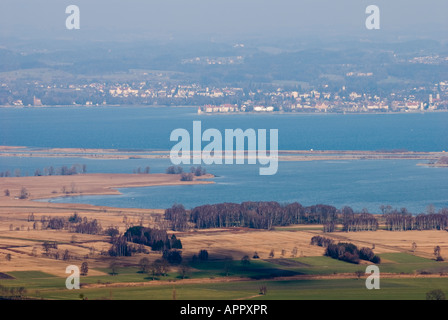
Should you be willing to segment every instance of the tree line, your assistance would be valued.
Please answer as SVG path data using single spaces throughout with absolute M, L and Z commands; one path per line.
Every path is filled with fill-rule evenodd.
M 343 231 L 349 232 L 356 231 L 377 231 L 379 224 L 377 218 L 372 214 L 368 213 L 368 211 L 364 209 L 361 213 L 355 213 L 352 208 L 345 206 L 341 211 L 342 219 Z
M 448 226 L 448 208 L 443 208 L 437 213 L 418 214 L 416 217 L 409 213 L 404 209 L 400 211 L 395 210 L 389 213 L 384 214 L 386 226 L 387 230 L 395 231 L 418 230 L 445 230 Z
M 65 175 L 75 175 L 81 173 L 83 174 L 87 172 L 87 166 L 84 164 L 75 164 L 70 167 L 67 166 L 63 166 L 59 168 L 55 168 L 52 166 L 44 168 L 43 170 L 39 169 L 34 169 L 34 176 L 42 176 Z M 2 171 L 0 173 L 0 177 L 21 177 L 23 172 L 19 169 L 15 169 L 12 173 L 10 170 Z M 28 175 L 28 173 L 25 174 Z
M 136 174 L 149 174 L 150 172 L 150 167 L 148 166 L 144 167 L 146 168 L 138 167 L 138 168 L 133 170 L 133 173 Z
M 336 220 L 337 209 L 335 207 L 326 205 L 317 205 L 305 207 L 296 202 L 291 204 L 282 205 L 274 201 L 269 202 L 244 202 L 240 204 L 232 203 L 225 203 L 199 206 L 192 209 L 189 216 L 189 221 L 195 224 L 197 228 L 246 227 L 260 229 L 271 229 L 275 226 L 284 226 L 292 224 L 324 224 Z
M 87 219 L 87 217 L 81 217 L 76 212 L 68 218 L 60 217 L 50 217 L 42 216 L 40 220 L 41 225 L 41 229 L 65 230 L 76 233 L 97 235 L 102 233 L 103 229 L 100 223 L 95 219 Z M 34 221 L 33 229 L 37 229 L 37 225 L 33 214 L 28 216 L 28 221 Z
M 0 299 L 15 300 L 20 300 L 24 299 L 27 292 L 26 288 L 22 286 L 18 287 L 10 287 L 2 285 L 0 285 Z
M 208 204 L 195 207 L 187 211 L 182 204 L 177 204 L 165 210 L 165 217 L 171 224 L 171 228 L 176 231 L 184 231 L 193 226 L 200 229 L 209 228 L 238 227 L 245 227 L 259 229 L 271 229 L 276 226 L 285 226 L 293 224 L 322 224 L 325 232 L 334 232 L 336 224 L 342 224 L 342 230 L 347 232 L 366 231 L 376 231 L 379 227 L 379 220 L 385 221 L 387 230 L 422 230 L 435 229 L 442 230 L 448 227 L 448 208 L 443 208 L 437 213 L 420 214 L 415 217 L 404 209 L 399 213 L 394 211 L 386 212 L 381 215 L 370 214 L 365 208 L 360 212 L 356 212 L 350 207 L 346 206 L 339 210 L 333 206 L 321 204 L 309 206 L 303 206 L 299 203 L 281 204 L 275 201 L 263 202 L 230 203 Z

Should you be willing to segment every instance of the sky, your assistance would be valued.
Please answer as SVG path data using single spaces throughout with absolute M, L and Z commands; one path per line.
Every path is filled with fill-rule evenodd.
M 29 39 L 54 39 L 67 38 L 99 40 L 153 38 L 191 39 L 203 37 L 241 38 L 254 36 L 263 37 L 293 37 L 307 36 L 311 37 L 340 36 L 368 36 L 373 34 L 442 38 L 448 34 L 448 1 L 443 0 L 259 0 L 70 0 L 0 0 L 0 36 L 5 37 Z M 81 30 L 66 30 L 65 21 L 68 16 L 64 11 L 68 5 L 77 5 L 80 10 Z M 365 11 L 367 6 L 374 4 L 380 8 L 381 30 L 366 30 L 365 21 L 368 15 Z

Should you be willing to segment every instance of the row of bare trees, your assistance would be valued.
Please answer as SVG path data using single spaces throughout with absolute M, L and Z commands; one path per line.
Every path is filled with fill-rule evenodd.
M 34 169 L 34 176 L 42 176 L 65 175 L 74 175 L 80 173 L 87 173 L 87 166 L 84 164 L 75 164 L 70 167 L 64 166 L 59 168 L 55 168 L 52 166 L 42 169 Z M 2 171 L 0 173 L 0 177 L 19 177 L 23 175 L 21 169 L 15 169 L 12 173 L 10 170 Z
M 52 217 L 42 216 L 40 220 L 42 229 L 65 230 L 72 232 L 84 234 L 101 234 L 103 229 L 100 223 L 95 219 L 89 219 L 86 217 L 81 217 L 76 213 L 68 218 L 62 217 Z M 35 221 L 34 214 L 28 216 L 28 221 Z
M 334 224 L 338 219 L 338 211 L 335 207 L 326 205 L 316 205 L 305 207 L 296 202 L 286 205 L 282 205 L 277 202 L 272 201 L 270 202 L 244 202 L 240 204 L 234 203 L 224 203 L 209 205 L 204 205 L 193 208 L 189 213 L 182 205 L 174 205 L 165 211 L 165 218 L 170 221 L 172 229 L 180 231 L 185 230 L 189 227 L 189 222 L 194 224 L 198 228 L 246 227 L 261 229 L 270 229 L 275 226 L 283 226 L 293 224 L 332 224 L 328 231 L 334 231 Z
M 386 222 L 386 229 L 393 231 L 420 230 L 445 230 L 448 226 L 448 209 L 443 207 L 438 213 L 420 214 L 415 216 L 403 210 L 399 212 L 396 210 L 390 213 L 384 215 Z
M 270 202 L 244 202 L 240 204 L 232 203 L 225 203 L 199 206 L 192 209 L 188 220 L 193 223 L 199 228 L 243 227 L 262 229 L 271 229 L 275 226 L 282 226 L 302 223 L 317 224 L 335 221 L 337 217 L 337 208 L 325 205 L 319 205 L 304 207 L 298 203 L 282 205 L 277 202 L 272 201 Z
M 186 210 L 183 205 L 179 204 L 175 204 L 170 208 L 165 210 L 165 219 L 169 220 L 171 224 L 171 229 L 175 231 L 184 231 L 188 229 L 188 218 L 189 220 L 188 214 Z
M 0 298 L 2 299 L 19 300 L 24 299 L 27 293 L 27 289 L 26 288 L 22 286 L 18 287 L 10 287 L 2 285 L 0 285 Z
M 143 168 L 139 167 L 138 168 L 133 170 L 133 173 L 136 174 L 149 174 L 150 172 L 150 168 L 151 167 L 147 166 L 146 167 L 142 169 Z
M 377 219 L 374 215 L 369 213 L 366 209 L 363 209 L 361 213 L 355 213 L 352 208 L 345 206 L 341 211 L 342 217 L 343 231 L 349 232 L 360 231 L 377 231 L 379 224 Z
M 275 226 L 284 226 L 294 224 L 322 224 L 325 232 L 334 232 L 336 224 L 342 224 L 343 230 L 347 232 L 366 231 L 376 231 L 379 227 L 379 220 L 385 221 L 387 230 L 395 231 L 400 230 L 422 230 L 435 229 L 442 230 L 448 228 L 448 208 L 443 208 L 437 213 L 423 213 L 416 216 L 411 214 L 404 208 L 399 212 L 395 210 L 383 211 L 383 215 L 376 215 L 369 213 L 366 208 L 360 212 L 356 212 L 350 207 L 346 206 L 339 210 L 332 206 L 320 204 L 305 207 L 296 202 L 288 204 L 280 204 L 274 201 L 268 202 L 254 202 L 209 204 L 198 206 L 188 211 L 181 205 L 177 204 L 165 210 L 165 217 L 171 224 L 172 229 L 178 231 L 187 230 L 191 225 L 200 228 L 246 227 L 260 229 L 270 229 Z

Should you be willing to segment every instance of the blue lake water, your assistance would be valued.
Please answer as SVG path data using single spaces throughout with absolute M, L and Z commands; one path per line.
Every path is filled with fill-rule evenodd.
M 318 115 L 283 114 L 269 115 L 197 115 L 195 108 L 104 107 L 100 108 L 82 108 L 0 109 L 0 144 L 38 147 L 102 148 L 168 150 L 175 144 L 169 140 L 170 132 L 178 127 L 191 131 L 193 120 L 201 120 L 203 128 L 216 128 L 222 132 L 226 129 L 279 129 L 279 150 L 311 149 L 320 150 L 359 150 L 406 149 L 416 151 L 437 151 L 448 150 L 448 113 L 351 115 L 332 114 Z M 87 196 L 53 199 L 52 202 L 87 203 L 97 205 L 144 208 L 166 208 L 175 203 L 182 203 L 188 208 L 207 203 L 255 201 L 277 201 L 283 203 L 297 201 L 305 205 L 323 203 L 341 207 L 348 204 L 358 211 L 365 207 L 372 212 L 379 212 L 379 206 L 383 204 L 398 208 L 405 207 L 413 213 L 423 212 L 430 203 L 437 208 L 448 207 L 448 169 L 417 166 L 418 160 L 358 160 L 343 161 L 280 162 L 277 175 L 261 177 L 258 173 L 259 165 L 217 165 L 207 166 L 207 171 L 216 175 L 213 185 L 171 186 L 121 189 L 122 195 L 114 196 Z M 86 164 L 89 172 L 131 173 L 135 168 L 149 165 L 152 172 L 163 172 L 170 163 L 169 159 L 99 160 L 72 158 L 18 158 L 0 157 L 0 171 L 20 169 L 23 174 L 32 174 L 36 168 L 68 166 L 77 163 Z
M 246 128 L 263 129 L 279 129 L 279 150 L 359 150 L 406 149 L 414 151 L 448 151 L 448 113 L 380 114 L 286 114 L 198 115 L 195 108 L 149 107 L 102 107 L 93 108 L 71 107 L 67 108 L 40 108 L 0 109 L 0 144 L 39 147 L 151 149 L 170 149 L 174 144 L 168 140 L 173 129 L 184 128 L 191 132 L 193 120 L 201 120 L 203 129 L 216 128 L 222 132 L 226 129 Z

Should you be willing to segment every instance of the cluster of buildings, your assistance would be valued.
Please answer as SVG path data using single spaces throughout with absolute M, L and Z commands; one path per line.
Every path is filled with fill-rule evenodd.
M 382 99 L 377 96 L 363 95 L 352 92 L 346 97 L 342 97 L 336 94 L 313 92 L 300 94 L 293 92 L 286 95 L 287 99 L 277 99 L 277 103 L 265 105 L 261 104 L 249 99 L 240 104 L 223 104 L 217 105 L 207 104 L 198 108 L 198 113 L 221 113 L 244 112 L 272 112 L 276 111 L 289 112 L 313 112 L 317 113 L 336 112 L 364 113 L 381 112 L 417 112 L 443 110 L 448 110 L 448 98 L 443 99 L 439 93 L 434 95 L 430 94 L 424 99 L 418 99 L 414 96 L 402 97 L 398 97 L 394 95 L 387 99 Z
M 238 106 L 240 105 L 225 104 L 221 104 L 223 105 L 206 105 L 202 107 L 198 107 L 198 114 L 205 113 L 224 113 L 245 112 L 249 111 L 260 112 L 272 112 L 276 109 L 272 106 L 263 106 L 259 105 L 250 107 L 246 105 Z
M 197 57 L 188 59 L 184 59 L 182 60 L 182 64 L 206 65 L 230 65 L 241 64 L 245 61 L 244 60 L 243 56 L 237 56 L 233 57 Z
M 172 86 L 166 85 L 158 87 L 147 87 L 146 83 L 141 83 L 142 87 L 133 88 L 127 84 L 119 85 L 115 85 L 109 89 L 109 93 L 112 97 L 119 98 L 135 97 L 146 98 L 162 98 L 185 99 L 196 97 L 203 97 L 216 98 L 236 96 L 244 92 L 242 88 L 215 88 L 207 87 L 203 88 L 196 84 L 188 85 L 178 85 Z
M 314 89 L 304 90 L 299 88 L 291 89 L 271 86 L 245 87 L 222 87 L 204 86 L 197 83 L 187 84 L 176 84 L 168 82 L 156 82 L 143 81 L 124 83 L 98 83 L 45 86 L 40 84 L 34 92 L 35 96 L 27 97 L 18 96 L 8 101 L 5 105 L 21 106 L 38 106 L 55 104 L 92 106 L 96 105 L 145 104 L 202 106 L 198 109 L 198 113 L 265 112 L 281 111 L 286 112 L 411 112 L 443 110 L 448 110 L 448 81 L 440 82 L 429 88 L 415 88 L 392 93 L 384 97 L 373 94 L 352 91 L 344 87 L 334 90 L 329 89 L 327 85 L 322 85 L 320 90 Z M 348 76 L 369 77 L 369 73 L 354 73 Z
M 436 55 L 429 55 L 425 56 L 422 56 L 414 57 L 410 59 L 409 59 L 406 61 L 410 63 L 421 64 L 437 64 L 444 63 L 448 62 L 448 57 L 444 56 Z

